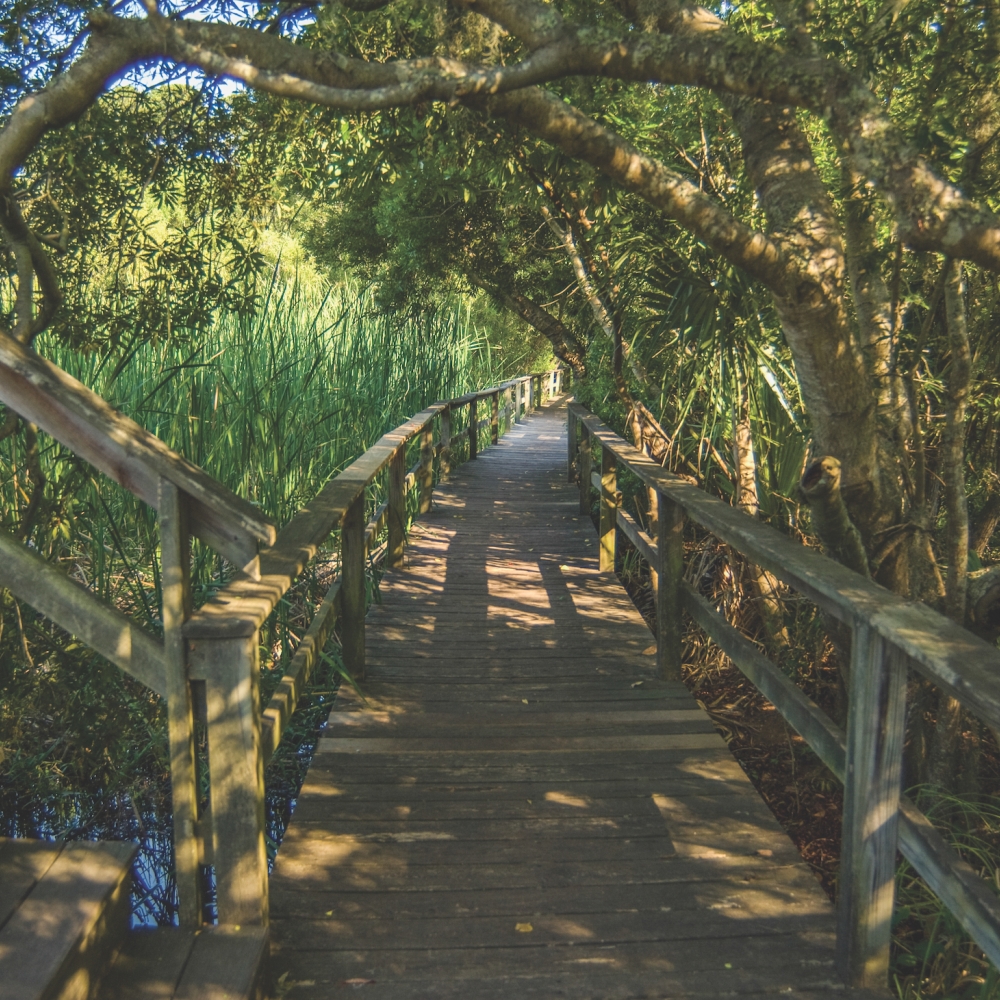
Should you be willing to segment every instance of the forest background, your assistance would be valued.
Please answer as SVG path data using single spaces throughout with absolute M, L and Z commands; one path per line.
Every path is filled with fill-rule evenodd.
M 1000 590 L 992 545 L 1000 518 L 997 275 L 985 253 L 941 253 L 944 244 L 925 241 L 850 156 L 831 121 L 800 106 L 766 114 L 717 88 L 563 74 L 555 95 L 636 152 L 652 182 L 635 182 L 583 147 L 517 118 L 429 95 L 366 111 L 294 101 L 192 72 L 190 59 L 130 68 L 65 127 L 45 133 L 12 177 L 15 206 L 59 271 L 61 301 L 34 346 L 280 522 L 385 429 L 432 400 L 550 364 L 553 354 L 574 371 L 577 396 L 673 470 L 900 592 L 929 601 L 994 642 L 1000 627 Z M 670 19 L 687 18 L 780 53 L 835 60 L 861 79 L 895 127 L 941 178 L 987 209 L 1000 208 L 1000 10 L 996 4 L 893 0 L 812 5 L 773 1 L 697 9 L 668 4 L 561 4 L 562 13 L 592 27 L 684 33 Z M 170 853 L 158 837 L 166 764 L 162 706 L 5 592 L 0 625 L 0 801 L 7 833 L 87 835 L 117 829 Z M 159 613 L 157 557 L 150 515 L 52 441 L 9 419 L 0 446 L 2 525 L 155 629 Z M 199 4 L 175 12 L 375 63 L 426 56 L 504 66 L 541 43 L 462 4 L 392 3 Z M 725 661 L 692 641 L 690 680 L 830 889 L 835 889 L 837 788 L 821 767 L 740 683 Z M 911 692 L 907 782 L 973 864 L 1000 885 L 1000 758 L 995 735 L 918 684 Z M 702 537 L 687 539 L 697 581 L 835 717 L 844 713 L 844 641 L 768 576 Z M 902 996 L 997 996 L 998 977 L 906 867 L 901 869 L 895 980 Z M 0 14 L 0 117 L 12 122 L 17 102 L 72 66 L 98 22 L 83 2 L 12 0 Z M 12 331 L 25 321 L 18 241 L 7 219 L 3 305 Z M 278 676 L 298 621 L 291 605 L 269 627 L 270 671 Z M 170 895 L 151 873 L 142 919 L 170 919 Z M 225 568 L 202 551 L 195 578 L 202 596 L 224 581 Z M 619 569 L 641 604 L 646 581 L 637 560 L 627 556 Z M 828 496 L 854 519 L 846 535 L 831 534 Z M 640 520 L 648 516 L 646 496 L 626 480 L 627 500 Z M 279 760 L 271 785 L 294 784 L 299 765 Z M 313 691 L 319 713 L 337 670 L 334 660 Z M 826 337 L 851 364 L 832 361 L 813 346 Z M 789 164 L 813 186 L 805 195 L 781 173 Z M 720 206 L 735 235 L 722 234 L 707 205 Z M 750 233 L 766 234 L 774 253 L 755 255 Z M 113 17 L 138 16 L 127 2 L 107 9 Z

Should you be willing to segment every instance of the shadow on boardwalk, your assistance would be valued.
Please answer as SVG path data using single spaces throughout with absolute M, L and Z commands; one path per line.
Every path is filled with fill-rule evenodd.
M 616 578 L 597 573 L 596 536 L 588 519 L 578 516 L 578 491 L 566 483 L 564 412 L 553 403 L 437 488 L 434 509 L 413 528 L 405 567 L 388 573 L 368 621 L 368 673 L 362 698 L 343 690 L 332 713 L 278 857 L 271 883 L 275 974 L 284 974 L 290 1000 L 336 996 L 344 985 L 364 987 L 373 998 L 618 998 L 740 995 L 845 996 L 833 972 L 834 915 L 825 895 L 684 686 L 655 679 L 652 638 Z

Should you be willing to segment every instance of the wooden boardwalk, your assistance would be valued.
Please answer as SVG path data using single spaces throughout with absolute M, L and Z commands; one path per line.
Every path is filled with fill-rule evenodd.
M 387 573 L 368 619 L 368 673 L 363 700 L 343 689 L 305 783 L 271 878 L 273 965 L 291 1000 L 340 996 L 345 985 L 363 988 L 372 998 L 618 998 L 740 995 L 845 996 L 833 970 L 834 913 L 823 892 L 685 687 L 655 679 L 653 638 L 615 577 L 597 573 L 597 532 L 578 512 L 578 491 L 566 482 L 565 411 L 556 403 L 537 413 L 437 488 L 433 510 L 413 527 L 405 567 Z

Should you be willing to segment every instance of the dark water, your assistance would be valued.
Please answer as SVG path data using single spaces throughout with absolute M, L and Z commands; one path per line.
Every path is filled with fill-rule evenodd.
M 177 894 L 172 861 L 173 850 L 169 782 L 159 775 L 133 781 L 133 794 L 108 795 L 101 790 L 85 790 L 61 796 L 57 802 L 39 801 L 29 789 L 3 788 L 0 792 L 0 835 L 52 840 L 110 840 L 133 841 L 139 848 L 133 867 L 132 927 L 148 927 L 177 925 Z M 317 676 L 316 683 L 306 694 L 266 772 L 265 824 L 269 860 L 272 865 L 290 818 L 337 688 L 334 679 Z M 204 871 L 203 895 L 206 921 L 215 921 L 215 891 L 211 869 Z

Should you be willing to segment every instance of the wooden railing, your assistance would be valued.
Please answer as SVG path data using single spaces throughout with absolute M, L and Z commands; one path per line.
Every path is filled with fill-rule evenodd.
M 219 923 L 234 925 L 267 925 L 268 887 L 264 823 L 264 765 L 274 751 L 334 627 L 338 625 L 343 661 L 355 677 L 365 676 L 366 565 L 378 557 L 392 567 L 402 560 L 408 516 L 407 495 L 416 490 L 416 514 L 429 510 L 435 475 L 442 476 L 464 456 L 470 459 L 548 397 L 562 391 L 563 371 L 529 375 L 429 407 L 383 437 L 335 478 L 280 531 L 254 506 L 230 492 L 69 375 L 19 343 L 0 334 L 0 401 L 159 511 L 163 639 L 150 634 L 6 532 L 0 531 L 0 584 L 167 700 L 175 859 L 181 926 L 196 927 L 202 923 L 202 866 L 214 867 Z M 261 712 L 259 693 L 259 630 L 283 597 L 337 529 L 340 533 L 339 570 L 267 707 Z M 193 609 L 189 574 L 191 537 L 198 537 L 235 567 L 235 579 L 199 608 Z M 208 800 L 199 793 L 199 759 L 195 735 L 196 715 L 206 724 Z M 385 501 L 371 511 L 370 488 L 379 475 L 386 477 Z M 415 465 L 406 467 L 410 448 L 418 453 Z
M 763 523 L 664 470 L 580 405 L 571 402 L 568 415 L 570 480 L 579 479 L 581 513 L 592 513 L 592 488 L 599 494 L 600 567 L 614 572 L 617 530 L 621 530 L 657 573 L 658 662 L 666 679 L 681 678 L 681 613 L 683 608 L 788 721 L 845 786 L 838 905 L 838 966 L 849 985 L 884 988 L 887 983 L 897 850 L 901 851 L 995 965 L 1000 969 L 1000 898 L 950 846 L 902 790 L 902 757 L 905 727 L 907 671 L 911 670 L 939 686 L 989 725 L 1000 728 L 1000 651 L 923 604 L 905 600 L 817 552 L 801 546 Z M 813 602 L 852 630 L 847 732 L 842 731 L 785 674 L 684 579 L 684 519 L 694 522 Z M 658 504 L 655 538 L 644 532 L 622 507 L 616 476 L 620 464 L 657 492 Z

